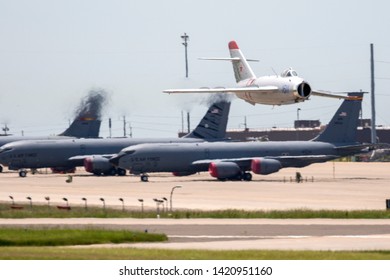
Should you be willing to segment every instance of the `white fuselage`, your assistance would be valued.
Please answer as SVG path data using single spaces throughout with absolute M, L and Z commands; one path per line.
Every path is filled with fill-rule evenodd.
M 270 76 L 264 76 L 258 78 L 245 80 L 238 83 L 238 86 L 242 88 L 248 87 L 251 88 L 262 87 L 266 87 L 270 86 L 277 87 L 277 89 L 270 89 L 269 91 L 255 92 L 236 92 L 236 95 L 240 98 L 250 103 L 255 104 L 277 105 L 290 104 L 306 101 L 307 97 L 301 96 L 298 92 L 298 86 L 304 83 L 308 85 L 302 78 L 296 76 L 294 77 Z

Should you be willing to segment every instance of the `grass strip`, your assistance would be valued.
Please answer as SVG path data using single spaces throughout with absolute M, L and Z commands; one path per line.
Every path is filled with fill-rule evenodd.
M 83 245 L 95 244 L 118 243 L 152 242 L 159 242 L 166 241 L 167 237 L 162 234 L 153 234 L 123 230 L 111 230 L 89 229 L 24 229 L 4 228 L 0 228 L 0 246 L 60 246 Z
M 227 210 L 209 211 L 201 211 L 179 210 L 172 213 L 160 212 L 159 214 L 161 218 L 183 219 L 205 218 L 226 219 L 236 218 L 237 219 L 254 219 L 258 218 L 277 219 L 310 219 L 317 218 L 340 219 L 390 219 L 390 211 L 382 210 L 355 210 L 351 211 L 333 210 L 321 210 L 299 209 L 284 210 L 262 211 L 251 211 L 236 209 L 225 209 Z M 58 209 L 55 207 L 50 207 L 42 205 L 35 205 L 31 207 L 28 205 L 20 205 L 22 209 L 12 209 L 10 204 L 3 204 L 0 204 L 0 218 L 156 218 L 156 211 L 130 211 L 112 208 L 108 207 L 104 209 L 96 207 L 90 207 L 86 209 L 82 207 L 73 207 L 69 210 Z
M 265 250 L 234 250 L 230 251 L 194 250 L 173 250 L 151 249 L 121 248 L 75 248 L 53 247 L 3 247 L 0 251 L 0 259 L 3 260 L 390 260 L 390 251 L 297 251 Z

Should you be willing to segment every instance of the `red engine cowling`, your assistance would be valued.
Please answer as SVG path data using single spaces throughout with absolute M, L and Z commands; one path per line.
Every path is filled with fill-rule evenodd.
M 232 162 L 213 162 L 209 164 L 209 171 L 210 175 L 216 178 L 221 179 L 228 179 L 233 178 L 239 176 L 242 172 L 240 168 L 236 163 Z
M 114 173 L 111 175 L 114 175 L 116 171 L 112 164 L 111 164 L 107 158 L 100 156 L 91 156 L 84 159 L 84 167 L 86 171 L 95 174 L 99 175 L 102 174 L 107 174 Z
M 257 159 L 253 159 L 251 163 L 251 171 L 257 174 L 266 175 L 277 172 L 282 168 L 281 164 L 278 160 L 272 159 L 263 159 L 261 158 Z

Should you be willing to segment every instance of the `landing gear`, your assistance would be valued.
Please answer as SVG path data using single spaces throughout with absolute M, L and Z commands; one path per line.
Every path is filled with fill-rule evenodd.
M 146 174 L 141 174 L 140 178 L 142 182 L 148 182 L 148 177 L 150 177 Z
M 248 172 L 246 172 L 242 174 L 242 180 L 247 181 L 251 181 L 252 179 L 252 174 Z
M 104 172 L 95 170 L 93 173 L 96 176 L 114 176 L 116 175 L 121 176 L 125 176 L 126 174 L 126 170 L 124 169 L 118 168 L 114 168 L 114 167 Z
M 220 181 L 224 181 L 228 180 L 235 181 L 251 181 L 252 179 L 252 174 L 249 172 L 242 172 L 233 177 L 227 178 L 216 178 Z
M 3 168 L 0 164 L 0 173 L 4 172 L 3 171 Z
M 117 170 L 116 171 L 118 176 L 125 176 L 126 174 L 126 170 L 121 168 L 117 168 Z
M 116 174 L 117 173 L 115 168 L 113 168 L 108 171 L 109 172 L 104 173 L 104 175 L 109 176 L 115 176 Z
M 27 171 L 23 169 L 19 171 L 19 176 L 23 178 L 26 177 L 27 173 Z

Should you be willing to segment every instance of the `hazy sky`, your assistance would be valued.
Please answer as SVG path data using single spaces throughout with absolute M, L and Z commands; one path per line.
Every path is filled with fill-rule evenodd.
M 261 59 L 259 63 L 251 63 L 255 74 L 259 76 L 282 72 L 286 67 L 292 67 L 309 82 L 312 88 L 338 92 L 345 91 L 370 90 L 370 42 L 375 46 L 377 124 L 390 126 L 390 36 L 389 1 L 382 0 L 356 1 L 261 1 L 240 0 L 197 1 L 173 0 L 157 1 L 103 0 L 0 0 L 0 124 L 9 126 L 10 132 L 19 135 L 22 130 L 28 135 L 47 135 L 61 132 L 68 124 L 80 99 L 92 89 L 103 89 L 108 92 L 110 101 L 104 115 L 101 136 L 108 136 L 108 117 L 113 118 L 113 136 L 123 136 L 122 115 L 131 123 L 134 137 L 176 136 L 181 127 L 181 111 L 191 110 L 191 128 L 197 123 L 207 108 L 205 95 L 168 95 L 161 92 L 168 88 L 212 86 L 234 86 L 235 82 L 231 63 L 219 61 L 200 61 L 198 57 L 216 56 L 225 57 L 229 55 L 227 43 L 235 39 L 247 58 Z M 245 115 L 249 128 L 291 127 L 300 107 L 300 119 L 318 119 L 327 124 L 341 101 L 317 97 L 312 97 L 310 101 L 298 104 L 275 107 L 264 105 L 253 106 L 237 98 L 233 100 L 228 129 L 242 128 Z M 180 36 L 185 32 L 189 35 L 189 79 L 185 79 L 184 48 Z M 370 97 L 366 95 L 363 105 L 363 117 L 370 118 Z

